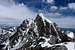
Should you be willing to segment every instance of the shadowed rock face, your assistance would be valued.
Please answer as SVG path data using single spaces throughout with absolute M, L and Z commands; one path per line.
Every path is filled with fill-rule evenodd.
M 0 45 L 0 50 L 2 50 L 2 48 L 6 45 Z
M 50 47 L 50 50 L 69 50 L 63 45 L 58 45 L 56 46 Z
M 37 30 L 38 30 L 40 36 L 44 36 L 44 30 L 45 32 L 44 27 L 44 23 L 42 17 L 41 18 L 38 14 L 35 20 L 37 26 Z
M 40 36 L 48 35 L 51 34 L 50 31 L 50 24 L 45 20 L 43 21 L 42 17 L 38 15 L 37 16 L 35 20 L 37 26 L 37 30 L 38 30 Z

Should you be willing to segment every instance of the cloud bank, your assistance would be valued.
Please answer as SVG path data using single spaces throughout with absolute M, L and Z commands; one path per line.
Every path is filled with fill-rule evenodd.
M 31 18 L 35 16 L 36 13 L 35 13 L 29 9 L 26 5 L 21 4 L 17 5 L 11 0 L 0 0 L 0 24 L 8 24 L 6 23 L 11 24 L 16 23 L 14 24 L 18 23 L 23 20 L 27 18 Z

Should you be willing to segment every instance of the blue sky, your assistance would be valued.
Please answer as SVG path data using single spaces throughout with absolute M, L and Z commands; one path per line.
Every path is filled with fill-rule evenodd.
M 43 12 L 43 13 L 45 16 L 46 17 L 52 20 L 52 21 L 57 23 L 58 25 L 58 26 L 66 28 L 75 28 L 75 22 L 74 24 L 75 20 L 75 0 L 0 0 L 0 24 L 14 24 L 12 25 L 20 23 L 25 19 L 28 18 L 34 18 L 39 11 Z

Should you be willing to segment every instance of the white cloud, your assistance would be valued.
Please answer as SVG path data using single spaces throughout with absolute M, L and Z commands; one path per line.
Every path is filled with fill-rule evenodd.
M 8 21 L 12 23 L 12 21 L 16 20 L 14 21 L 16 22 L 17 21 L 21 21 L 27 18 L 31 18 L 36 16 L 34 15 L 37 13 L 35 13 L 28 8 L 28 7 L 23 5 L 23 4 L 18 5 L 12 4 L 14 2 L 10 2 L 7 0 L 8 1 L 4 0 L 0 0 L 0 22 L 2 22 L 6 23 L 4 22 L 8 23 Z M 2 20 L 1 21 L 1 19 L 2 19 Z M 10 20 L 11 19 L 13 20 Z
M 53 3 L 55 1 L 53 0 L 47 0 L 47 3 Z
M 54 0 L 42 0 L 42 2 L 46 2 L 52 4 L 54 3 Z
M 47 17 L 57 18 L 62 15 L 63 14 L 61 14 L 57 12 L 51 12 L 49 13 L 45 13 L 43 14 Z
M 69 8 L 67 7 L 61 7 L 58 9 L 63 10 L 67 10 Z
M 75 28 L 75 17 L 74 16 L 72 16 L 69 13 L 68 16 L 67 15 L 66 16 L 64 14 L 62 14 L 63 13 L 62 11 L 66 12 L 67 10 L 69 10 L 69 9 L 74 9 L 75 10 L 75 9 L 74 9 L 75 7 L 74 6 L 75 6 L 75 4 L 70 5 L 71 7 L 59 7 L 59 8 L 55 6 L 51 6 L 51 11 L 55 11 L 50 13 L 46 13 L 47 18 L 48 17 L 48 19 L 49 19 L 55 22 L 55 23 L 57 23 L 59 27 L 62 27 L 62 28 Z M 61 14 L 60 12 L 62 12 Z M 61 11 L 59 12 L 59 11 Z M 57 10 L 57 11 L 56 10 Z M 70 16 L 69 15 L 70 15 Z
M 50 10 L 57 10 L 59 8 L 56 6 L 51 6 Z
M 0 17 L 4 17 L 17 19 L 22 19 L 26 17 L 33 16 L 34 15 L 33 12 L 30 12 L 32 11 L 25 6 L 24 7 L 14 6 L 16 5 L 9 7 L 7 7 L 0 5 Z
M 74 9 L 75 11 L 75 3 L 69 3 L 68 6 L 70 9 Z

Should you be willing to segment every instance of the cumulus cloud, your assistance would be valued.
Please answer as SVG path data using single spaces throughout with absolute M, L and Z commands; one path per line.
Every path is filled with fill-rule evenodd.
M 58 9 L 58 7 L 56 6 L 51 6 L 50 10 L 53 10 L 54 11 Z
M 46 2 L 52 4 L 54 3 L 54 0 L 43 0 L 41 1 Z
M 17 21 L 21 21 L 27 18 L 32 18 L 33 16 L 35 16 L 35 13 L 29 9 L 26 5 L 20 4 L 19 5 L 14 4 L 14 2 L 9 2 L 13 0 L 0 0 L 0 23 L 3 23 L 4 22 L 4 23 L 9 23 L 9 24 L 13 22 L 13 23 Z M 11 20 L 10 20 L 11 19 Z M 10 22 L 10 23 L 9 22 Z
M 45 16 L 47 16 L 47 18 L 58 24 L 59 27 L 66 28 L 75 28 L 75 14 L 74 16 L 75 11 L 71 11 L 74 10 L 75 10 L 75 3 L 69 3 L 67 7 L 63 7 L 51 6 L 50 10 L 53 12 L 48 13 L 50 12 L 46 13 L 45 12 Z
M 69 8 L 67 7 L 61 7 L 59 8 L 54 6 L 50 8 L 52 9 L 50 10 L 54 10 L 55 12 L 45 13 L 45 17 L 46 15 L 48 19 L 53 21 L 53 22 L 57 23 L 59 27 L 64 28 L 75 28 L 75 17 L 70 15 L 70 13 L 67 14 L 69 15 L 64 15 L 65 13 L 63 12 L 68 12 L 69 10 Z M 58 11 L 56 11 L 56 10 L 57 10 Z M 70 10 L 70 12 L 71 12 L 71 11 Z M 61 14 L 61 12 L 62 12 L 62 13 Z
M 55 1 L 53 0 L 47 0 L 47 3 L 53 3 Z
M 75 3 L 69 3 L 68 6 L 70 9 L 74 9 L 75 11 Z

